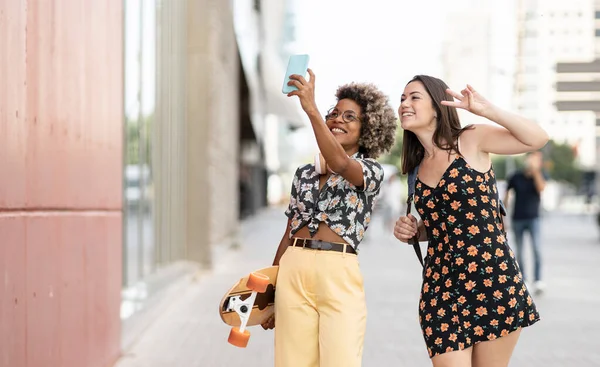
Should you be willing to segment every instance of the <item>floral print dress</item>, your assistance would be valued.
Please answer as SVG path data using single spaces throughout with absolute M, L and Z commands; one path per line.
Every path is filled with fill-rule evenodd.
M 497 187 L 493 168 L 484 173 L 472 169 L 461 155 L 457 155 L 444 174 L 435 188 L 427 186 L 417 178 L 414 200 L 415 206 L 423 221 L 428 237 L 428 246 L 419 306 L 419 317 L 424 337 L 430 357 L 457 350 L 465 349 L 479 342 L 496 339 L 520 328 L 531 325 L 539 320 L 539 315 L 526 287 L 512 251 L 507 244 L 500 219 Z

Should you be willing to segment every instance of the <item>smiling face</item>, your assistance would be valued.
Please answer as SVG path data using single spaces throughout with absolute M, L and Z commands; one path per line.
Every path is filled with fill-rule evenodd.
M 348 155 L 351 155 L 358 151 L 359 147 L 359 142 L 362 123 L 361 122 L 361 108 L 354 100 L 348 99 L 341 99 L 334 108 L 330 110 L 326 119 L 326 124 L 336 139 L 342 146 Z
M 419 81 L 413 81 L 406 86 L 401 98 L 401 104 L 398 111 L 400 118 L 402 128 L 413 132 L 425 129 L 430 130 L 434 130 L 437 124 L 436 113 L 431 97 L 428 93 L 423 84 Z

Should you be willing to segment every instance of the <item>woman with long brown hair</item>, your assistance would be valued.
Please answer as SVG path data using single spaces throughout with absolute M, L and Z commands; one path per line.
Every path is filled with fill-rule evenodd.
M 459 93 L 450 90 L 442 80 L 419 74 L 406 85 L 399 110 L 401 125 L 404 130 L 402 166 L 403 173 L 417 172 L 413 201 L 421 220 L 417 220 L 411 213 L 398 219 L 393 234 L 404 243 L 414 238 L 428 242 L 419 307 L 419 318 L 428 351 L 434 367 L 453 366 L 506 367 L 522 328 L 539 321 L 539 314 L 523 281 L 521 272 L 506 239 L 502 222 L 496 180 L 489 154 L 517 154 L 538 150 L 546 144 L 549 135 L 535 123 L 501 109 L 489 102 L 469 85 Z M 491 121 L 496 124 L 478 124 L 462 128 L 456 108 L 461 108 Z

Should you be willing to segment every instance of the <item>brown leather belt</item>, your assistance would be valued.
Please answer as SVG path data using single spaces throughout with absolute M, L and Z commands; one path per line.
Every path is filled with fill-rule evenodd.
M 293 238 L 293 243 L 292 241 L 291 246 L 298 247 L 320 250 L 341 252 L 343 253 L 345 247 L 346 253 L 356 254 L 355 250 L 351 245 L 343 243 L 336 243 L 318 240 L 314 240 L 303 238 Z

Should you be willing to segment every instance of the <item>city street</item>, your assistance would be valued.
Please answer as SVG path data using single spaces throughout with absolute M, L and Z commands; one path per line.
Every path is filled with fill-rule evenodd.
M 257 327 L 250 328 L 252 336 L 247 349 L 236 348 L 226 343 L 230 328 L 219 319 L 217 308 L 223 293 L 241 276 L 257 268 L 269 265 L 284 229 L 286 219 L 281 208 L 266 210 L 242 223 L 242 236 L 244 243 L 240 250 L 220 252 L 214 271 L 197 276 L 190 285 L 147 330 L 131 350 L 125 353 L 117 367 L 167 367 L 172 366 L 213 367 L 238 365 L 264 367 L 273 365 L 273 332 Z M 542 218 L 544 275 L 547 286 L 546 292 L 534 297 L 542 318 L 541 322 L 524 330 L 510 366 L 571 366 L 575 367 L 600 366 L 600 284 L 597 279 L 600 259 L 600 242 L 594 218 L 584 215 L 551 213 Z M 412 248 L 398 242 L 382 228 L 381 222 L 376 218 L 368 232 L 366 241 L 361 245 L 360 261 L 363 272 L 368 308 L 368 319 L 363 362 L 363 366 L 430 366 L 417 318 L 417 303 L 420 284 L 420 267 Z

